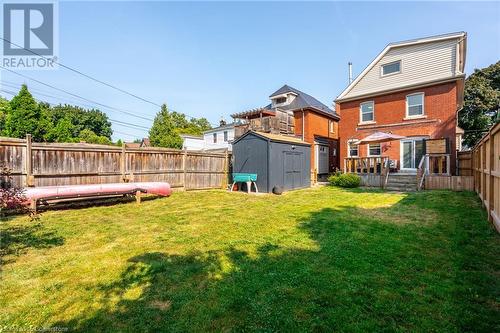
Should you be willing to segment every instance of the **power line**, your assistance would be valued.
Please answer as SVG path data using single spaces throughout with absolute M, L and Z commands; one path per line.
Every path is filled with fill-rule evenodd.
M 66 103 L 77 103 L 83 106 L 90 108 L 99 108 L 94 105 L 87 104 L 83 103 L 73 100 L 65 98 L 59 97 L 61 96 L 56 96 L 38 92 L 36 92 L 40 90 L 31 88 L 28 90 L 32 91 L 38 95 L 41 95 L 47 97 L 56 99 Z M 154 119 L 135 115 L 129 113 L 125 111 L 121 111 L 119 112 L 125 113 L 138 118 L 150 121 L 154 121 Z M 2 84 L 11 88 L 19 88 L 14 84 L 7 83 L 2 83 Z M 113 111 L 117 112 L 116 110 L 112 109 L 110 110 Z
M 161 107 L 161 105 L 150 100 L 144 98 L 120 88 L 115 86 L 93 77 L 78 70 L 63 64 L 55 60 L 49 59 L 53 62 L 66 69 L 83 76 L 89 79 L 99 83 L 116 90 L 133 97 L 138 99 L 156 106 Z M 30 49 L 25 48 L 2 37 L 0 37 L 4 41 L 19 48 L 29 51 L 29 52 L 46 60 L 50 60 L 42 55 Z
M 89 99 L 56 87 L 47 83 L 41 81 L 25 75 L 14 71 L 4 67 L 0 65 L 0 67 L 7 71 L 24 78 L 38 83 L 48 87 L 67 94 L 72 96 L 103 107 L 110 109 L 132 116 L 146 120 L 152 121 L 154 119 L 140 116 L 137 115 L 129 111 L 124 110 L 120 109 L 100 103 Z
M 108 117 L 108 120 L 112 122 L 114 124 L 134 129 L 147 130 L 149 130 L 149 128 L 142 126 L 126 122 L 114 119 Z M 14 92 L 8 90 L 0 89 L 0 91 L 10 94 L 13 96 L 15 96 L 18 94 Z M 35 99 L 39 102 L 46 102 L 39 99 Z M 56 105 L 53 103 L 47 103 L 53 106 Z
M 10 44 L 28 51 L 29 52 L 46 60 L 49 60 L 68 70 L 83 76 L 89 79 L 121 92 L 150 104 L 154 105 L 158 107 L 162 107 L 163 106 L 155 102 L 139 96 L 116 86 L 103 81 L 84 73 L 79 70 L 63 64 L 53 59 L 49 59 L 42 55 L 32 50 L 19 45 L 8 40 L 0 36 L 0 39 Z M 197 119 L 197 118 L 189 115 L 185 113 L 182 113 L 187 117 Z M 182 112 L 177 111 L 169 108 L 171 111 L 180 113 Z M 7 68 L 1 66 L 5 69 Z

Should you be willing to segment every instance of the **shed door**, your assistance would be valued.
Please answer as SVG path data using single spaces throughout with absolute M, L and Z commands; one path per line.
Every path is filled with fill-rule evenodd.
M 289 190 L 302 187 L 302 183 L 303 153 L 285 152 L 284 161 L 284 189 Z

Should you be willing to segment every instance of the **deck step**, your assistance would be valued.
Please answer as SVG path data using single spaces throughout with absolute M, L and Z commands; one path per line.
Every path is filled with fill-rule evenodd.
M 385 189 L 389 191 L 398 191 L 402 192 L 417 191 L 417 179 L 415 174 L 403 174 L 389 174 L 386 185 Z

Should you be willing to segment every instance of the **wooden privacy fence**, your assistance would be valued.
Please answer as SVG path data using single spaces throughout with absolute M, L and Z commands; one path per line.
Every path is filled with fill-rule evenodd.
M 0 137 L 0 164 L 8 168 L 11 172 L 13 183 L 17 186 L 42 186 L 110 183 L 134 181 L 138 182 L 151 181 L 160 181 L 169 182 L 172 188 L 182 188 L 186 190 L 219 188 L 227 186 L 229 159 L 228 153 L 202 153 L 160 148 L 130 148 L 88 144 L 54 143 L 32 143 L 29 135 L 26 140 Z
M 474 189 L 479 196 L 488 212 L 488 218 L 495 226 L 500 233 L 500 123 L 496 123 L 472 150 L 472 155 L 474 179 Z

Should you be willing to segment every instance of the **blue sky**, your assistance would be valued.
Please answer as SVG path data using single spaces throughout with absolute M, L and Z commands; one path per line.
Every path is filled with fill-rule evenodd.
M 267 104 L 269 95 L 285 83 L 310 94 L 329 106 L 347 84 L 347 61 L 353 61 L 354 77 L 390 42 L 456 31 L 468 32 L 467 73 L 500 60 L 500 4 L 496 2 L 477 3 L 459 2 L 258 2 L 251 3 L 233 2 L 98 2 L 59 2 L 59 37 L 60 61 L 95 77 L 158 103 L 167 103 L 169 107 L 192 116 L 208 118 L 210 122 L 217 123 L 221 116 L 228 118 L 230 114 Z M 98 102 L 153 118 L 157 108 L 60 68 L 54 71 L 23 71 L 22 73 Z M 26 82 L 36 97 L 54 103 L 66 101 L 76 104 L 74 98 L 6 72 L 2 72 L 2 82 L 19 83 Z M 147 135 L 147 130 L 125 127 L 116 123 L 112 126 L 117 133 L 113 137 L 128 140 Z M 152 122 L 102 108 L 113 119 L 148 127 Z M 57 99 L 40 95 L 42 93 L 60 97 Z

